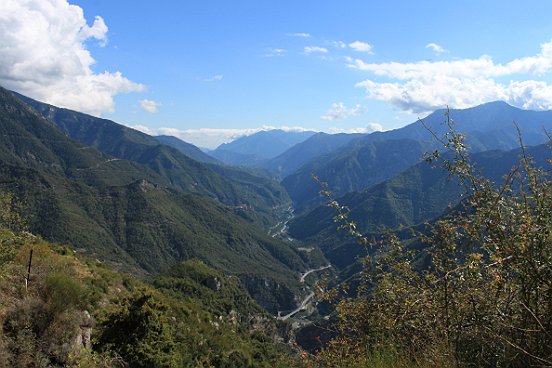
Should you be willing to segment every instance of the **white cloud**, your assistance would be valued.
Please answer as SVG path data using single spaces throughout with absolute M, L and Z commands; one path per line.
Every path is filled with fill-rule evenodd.
M 81 7 L 69 4 L 66 0 L 1 0 L 0 8 L 0 82 L 3 86 L 48 103 L 97 115 L 115 110 L 113 96 L 120 93 L 142 91 L 145 87 L 126 78 L 119 71 L 95 73 L 91 68 L 95 61 L 85 43 L 93 38 L 102 45 L 106 45 L 108 29 L 103 19 L 97 15 L 91 27 L 87 23 Z
M 374 122 L 375 123 L 369 123 L 367 127 L 366 128 L 367 132 L 383 131 L 384 130 L 382 125 L 378 123 Z
M 425 47 L 430 49 L 434 51 L 436 54 L 440 54 L 448 52 L 448 51 L 441 46 L 435 43 L 430 43 L 425 46 Z
M 362 113 L 362 107 L 359 105 L 349 108 L 346 107 L 343 102 L 336 102 L 338 103 L 333 103 L 326 113 L 321 116 L 322 119 L 332 121 L 345 119 L 349 117 L 356 116 Z
M 341 41 L 328 41 L 330 42 L 328 43 L 337 48 L 341 48 L 342 49 L 347 47 L 347 44 L 345 42 Z
M 358 52 L 363 52 L 372 54 L 372 46 L 369 44 L 365 42 L 357 41 L 351 43 L 350 42 L 348 46 L 352 49 Z
M 372 133 L 378 131 L 382 131 L 384 130 L 382 125 L 378 123 L 374 122 L 370 123 L 367 123 L 369 124 L 365 127 L 361 127 L 344 129 L 345 128 L 332 127 L 329 129 L 329 133 L 333 134 L 340 133 L 349 133 L 347 134 L 358 133 L 367 134 Z
M 308 55 L 312 54 L 313 53 L 328 53 L 328 49 L 323 47 L 315 46 L 306 46 L 304 49 L 304 53 Z
M 278 48 L 269 48 L 265 51 L 267 52 L 263 55 L 266 57 L 273 57 L 284 56 L 287 52 L 287 50 L 286 49 Z
M 140 105 L 141 108 L 146 111 L 151 113 L 155 113 L 160 105 L 159 103 L 152 100 L 144 99 L 139 101 Z
M 218 75 L 214 75 L 211 77 L 203 79 L 204 82 L 214 82 L 223 80 L 223 78 L 224 78 L 222 74 L 216 74 Z
M 522 77 L 538 78 L 544 76 L 552 71 L 552 41 L 541 45 L 541 51 L 536 55 L 515 59 L 503 64 L 494 62 L 490 56 L 484 55 L 476 59 L 462 59 L 450 61 L 422 61 L 411 63 L 388 62 L 384 63 L 366 63 L 358 59 L 349 61 L 350 67 L 373 73 L 375 77 L 359 82 L 356 86 L 365 88 L 369 98 L 388 102 L 404 111 L 415 113 L 426 113 L 446 105 L 457 108 L 464 108 L 495 100 L 502 100 L 519 107 L 534 109 L 552 109 L 552 86 L 544 80 L 526 79 Z M 507 82 L 502 82 L 498 78 L 512 78 Z
M 306 38 L 310 38 L 311 36 L 311 34 L 307 33 L 288 33 L 287 36 L 295 37 Z
M 100 16 L 96 16 L 92 27 L 89 27 L 86 23 L 81 27 L 80 34 L 83 42 L 89 38 L 94 38 L 100 41 L 100 46 L 105 47 L 107 43 L 107 36 L 108 28 L 104 21 Z

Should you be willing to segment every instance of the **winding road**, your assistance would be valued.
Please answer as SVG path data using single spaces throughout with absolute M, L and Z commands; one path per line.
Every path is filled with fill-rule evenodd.
M 308 304 L 310 303 L 313 298 L 315 294 L 314 292 L 310 292 L 303 300 L 300 305 L 300 306 L 295 309 L 282 317 L 280 310 L 278 313 L 277 319 L 284 321 L 291 317 L 297 313 L 307 308 Z M 331 265 L 327 265 L 316 269 L 312 269 L 308 270 L 301 275 L 299 279 L 301 283 L 304 283 L 306 276 L 314 272 L 323 271 L 321 270 L 327 269 L 331 267 Z
M 327 269 L 331 267 L 331 265 L 327 265 L 316 269 L 311 269 L 302 274 L 299 280 L 302 284 L 303 283 L 305 282 L 305 278 L 310 274 L 314 272 L 323 271 L 321 270 Z
M 294 315 L 300 311 L 306 309 L 306 308 L 308 304 L 314 296 L 315 294 L 316 293 L 312 292 L 307 295 L 307 296 L 302 302 L 300 306 L 294 310 L 287 314 L 283 316 L 280 315 L 280 312 L 278 312 L 278 316 L 277 319 L 285 321 L 286 320 Z

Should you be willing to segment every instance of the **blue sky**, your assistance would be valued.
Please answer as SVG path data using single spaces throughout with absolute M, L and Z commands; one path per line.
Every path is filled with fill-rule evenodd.
M 446 105 L 461 108 L 499 99 L 523 108 L 552 109 L 552 1 L 507 2 L 503 1 L 346 1 L 332 2 L 310 1 L 254 1 L 200 0 L 196 1 L 58 0 L 4 0 L 0 6 L 0 84 L 43 101 L 105 117 L 153 134 L 173 134 L 198 145 L 212 147 L 241 135 L 272 127 L 337 132 L 368 131 L 397 128 Z

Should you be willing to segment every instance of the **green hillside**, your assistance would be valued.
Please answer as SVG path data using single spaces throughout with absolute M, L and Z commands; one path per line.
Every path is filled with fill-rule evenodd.
M 355 222 L 359 231 L 365 234 L 382 234 L 388 231 L 398 231 L 403 227 L 417 226 L 441 216 L 451 208 L 456 207 L 465 196 L 466 191 L 459 181 L 440 168 L 436 168 L 426 162 L 421 162 L 393 177 L 362 192 L 352 192 L 336 200 L 350 209 L 349 218 Z M 289 225 L 289 232 L 292 237 L 320 247 L 328 259 L 341 268 L 354 262 L 356 256 L 362 253 L 362 249 L 347 235 L 336 231 L 336 225 L 333 219 L 336 214 L 334 209 L 326 206 L 319 206 L 311 211 L 292 220 Z M 516 165 L 520 158 L 521 149 L 506 151 L 488 151 L 475 154 L 470 158 L 483 176 L 496 183 L 501 182 L 503 177 Z M 550 149 L 546 144 L 527 148 L 526 153 L 532 157 L 538 166 L 544 167 L 550 157 Z
M 1 150 L 0 181 L 2 190 L 13 193 L 22 204 L 21 212 L 28 220 L 30 230 L 52 241 L 74 244 L 88 254 L 107 261 L 116 268 L 138 273 L 158 273 L 183 260 L 198 258 L 224 272 L 240 276 L 257 294 L 264 307 L 272 311 L 294 307 L 296 294 L 300 292 L 298 278 L 299 273 L 309 268 L 310 259 L 286 243 L 268 236 L 265 231 L 254 225 L 248 209 L 227 206 L 194 194 L 184 194 L 167 186 L 165 179 L 151 170 L 132 162 L 107 156 L 91 148 L 71 141 L 50 122 L 41 117 L 33 110 L 4 90 L 0 92 L 0 126 L 3 132 Z M 259 293 L 259 289 L 272 290 L 276 286 L 279 293 Z
M 320 132 L 313 135 L 304 141 L 296 144 L 281 154 L 261 165 L 265 168 L 276 174 L 282 179 L 293 173 L 304 165 L 313 160 L 334 151 L 354 139 L 362 136 L 364 134 L 347 134 L 343 133 L 337 134 L 328 134 Z
M 413 140 L 403 139 L 380 142 L 372 142 L 358 147 L 341 155 L 333 153 L 318 158 L 287 177 L 282 182 L 294 202 L 298 213 L 322 203 L 318 193 L 320 189 L 318 185 L 312 178 L 313 173 L 328 184 L 337 197 L 349 192 L 366 188 L 390 178 L 420 161 L 422 155 L 429 147 L 420 142 Z
M 167 367 L 288 367 L 292 360 L 288 355 L 289 327 L 274 320 L 249 297 L 236 278 L 227 277 L 198 261 L 190 261 L 176 265 L 165 273 L 145 282 L 112 270 L 99 262 L 73 253 L 66 247 L 48 243 L 28 233 L 14 233 L 0 226 L 0 348 L 0 367 Z M 30 275 L 26 288 L 27 264 L 31 250 L 33 255 Z
M 153 137 L 156 139 L 164 144 L 165 144 L 176 149 L 187 156 L 197 161 L 208 163 L 219 164 L 220 162 L 207 154 L 197 147 L 178 138 L 173 136 L 163 135 Z
M 15 94 L 19 98 L 29 104 L 43 116 L 54 123 L 67 135 L 78 142 L 94 147 L 107 154 L 118 158 L 136 162 L 146 166 L 164 178 L 167 186 L 188 193 L 197 193 L 220 201 L 226 204 L 235 206 L 246 205 L 264 213 L 265 220 L 272 212 L 272 207 L 286 204 L 290 201 L 285 190 L 277 183 L 235 170 L 224 170 L 200 161 L 213 161 L 197 150 L 193 156 L 199 160 L 192 159 L 178 149 L 162 143 L 156 138 L 106 119 L 98 118 L 71 110 L 63 109 L 36 101 L 21 95 Z M 247 175 L 245 186 L 239 182 Z

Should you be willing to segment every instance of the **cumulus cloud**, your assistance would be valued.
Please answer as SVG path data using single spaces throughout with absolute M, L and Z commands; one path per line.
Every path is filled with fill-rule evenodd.
M 372 123 L 368 123 L 366 127 L 362 127 L 343 129 L 345 128 L 331 127 L 328 132 L 334 134 L 339 133 L 346 133 L 350 134 L 355 133 L 367 134 L 372 133 L 378 131 L 382 131 L 384 130 L 382 125 L 378 123 L 374 122 L 370 122 Z
M 160 105 L 159 103 L 152 100 L 144 99 L 139 101 L 140 105 L 141 108 L 146 111 L 151 113 L 155 113 Z
M 441 54 L 446 52 L 448 51 L 441 46 L 435 43 L 430 43 L 425 46 L 425 47 L 430 49 L 434 51 L 437 54 Z
M 223 80 L 223 78 L 224 78 L 222 74 L 216 74 L 218 75 L 214 75 L 208 78 L 203 79 L 204 82 L 214 82 Z
M 357 86 L 365 89 L 369 98 L 388 102 L 402 110 L 413 113 L 426 113 L 447 105 L 457 108 L 464 108 L 495 100 L 502 100 L 519 107 L 538 110 L 552 109 L 552 86 L 543 77 L 552 71 L 552 41 L 541 44 L 541 50 L 537 55 L 518 58 L 505 63 L 495 63 L 490 56 L 484 55 L 476 59 L 462 59 L 450 61 L 422 61 L 411 63 L 388 62 L 384 63 L 366 63 L 359 59 L 348 60 L 350 67 L 372 73 L 374 77 L 358 83 Z M 506 77 L 511 79 L 507 82 L 500 81 Z
M 304 49 L 304 53 L 308 55 L 312 54 L 313 53 L 324 53 L 322 54 L 328 53 L 328 49 L 323 47 L 315 46 L 306 46 Z
M 322 119 L 332 121 L 345 119 L 354 116 L 356 116 L 362 113 L 362 107 L 359 105 L 349 108 L 346 107 L 343 102 L 336 102 L 338 103 L 333 103 L 325 114 L 321 116 Z
M 350 42 L 348 46 L 355 51 L 360 52 L 368 53 L 372 54 L 372 46 L 369 44 L 365 42 L 357 41 L 351 43 Z
M 141 131 L 150 135 L 171 135 L 198 146 L 213 149 L 223 143 L 230 142 L 240 137 L 250 135 L 258 132 L 277 129 L 296 132 L 311 130 L 300 126 L 280 126 L 264 125 L 260 127 L 240 129 L 224 128 L 206 128 L 180 129 L 164 127 L 160 128 L 152 128 L 142 125 L 129 125 L 130 127 Z
M 102 45 L 106 45 L 108 29 L 103 19 L 98 15 L 90 26 L 84 17 L 82 8 L 70 4 L 65 0 L 1 0 L 0 5 L 0 69 L 0 82 L 3 86 L 48 103 L 97 115 L 115 110 L 113 97 L 117 94 L 138 91 L 142 91 L 145 87 L 141 84 L 130 81 L 120 71 L 95 73 L 91 68 L 95 61 L 85 43 L 94 39 Z

